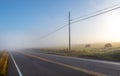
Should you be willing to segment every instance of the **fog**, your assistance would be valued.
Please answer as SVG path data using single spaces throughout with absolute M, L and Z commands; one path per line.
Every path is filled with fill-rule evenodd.
M 67 4 L 63 1 L 54 3 L 54 5 L 50 2 L 49 5 L 51 5 L 52 4 L 53 6 L 50 6 L 46 5 L 46 2 L 43 4 L 39 2 L 35 1 L 35 3 L 31 2 L 26 3 L 18 2 L 13 2 L 9 4 L 9 1 L 7 6 L 1 4 L 1 6 L 7 7 L 5 8 L 0 8 L 2 9 L 0 15 L 1 15 L 0 22 L 0 49 L 15 49 L 34 48 L 42 48 L 55 47 L 68 46 L 68 27 L 66 27 L 42 39 L 40 38 L 47 35 L 49 33 L 57 28 L 58 29 L 59 28 L 65 24 L 68 24 L 68 12 L 71 11 L 71 19 L 84 15 L 89 14 L 87 13 L 93 12 L 106 7 L 111 6 L 117 3 L 118 5 L 119 1 L 120 0 L 100 0 L 96 1 L 92 0 L 85 2 L 71 0 L 72 2 Z M 73 45 L 76 44 L 86 44 L 90 43 L 113 42 L 120 42 L 120 35 L 117 35 L 120 33 L 119 29 L 120 21 L 119 23 L 120 17 L 120 9 L 113 11 L 84 21 L 76 23 L 71 25 L 71 41 Z M 33 6 L 30 5 L 32 4 Z M 63 5 L 62 7 L 60 6 Z

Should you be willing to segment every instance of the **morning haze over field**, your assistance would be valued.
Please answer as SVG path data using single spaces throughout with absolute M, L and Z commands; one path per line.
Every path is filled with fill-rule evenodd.
M 0 76 L 120 76 L 120 0 L 0 0 Z
M 34 1 L 34 0 L 27 1 L 27 0 L 18 1 L 12 0 L 13 1 L 9 0 L 10 1 L 0 1 L 0 49 L 6 49 L 25 48 L 33 48 L 38 47 L 36 48 L 49 47 L 55 47 L 68 46 L 68 27 L 66 27 L 46 37 L 44 37 L 50 33 L 50 32 L 55 30 L 59 28 L 65 24 L 68 24 L 68 13 L 70 10 L 71 14 L 71 20 L 78 17 L 85 16 L 90 13 L 103 9 L 107 7 L 111 7 L 112 6 L 120 3 L 120 0 L 49 0 L 38 0 Z M 111 11 L 107 13 L 79 22 L 72 24 L 71 25 L 71 41 L 72 45 L 81 44 L 103 43 L 105 43 L 120 42 L 120 20 L 120 9 L 116 9 L 118 10 Z

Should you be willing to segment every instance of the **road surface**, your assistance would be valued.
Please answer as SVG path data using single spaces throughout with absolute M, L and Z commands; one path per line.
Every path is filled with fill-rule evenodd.
M 60 56 L 56 55 L 46 54 L 34 52 L 10 52 L 9 63 L 7 72 L 7 76 L 106 76 L 120 76 L 120 63 L 104 61 L 88 59 L 79 58 L 71 57 Z

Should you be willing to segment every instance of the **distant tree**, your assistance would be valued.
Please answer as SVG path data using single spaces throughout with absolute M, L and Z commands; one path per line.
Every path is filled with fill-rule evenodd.
M 112 44 L 110 43 L 106 43 L 104 47 L 107 48 L 113 47 L 112 46 Z
M 85 47 L 87 48 L 92 46 L 90 44 L 86 44 Z

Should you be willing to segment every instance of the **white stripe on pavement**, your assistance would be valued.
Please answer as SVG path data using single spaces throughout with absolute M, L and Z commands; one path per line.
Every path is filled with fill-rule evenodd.
M 17 70 L 19 74 L 19 76 L 23 76 L 17 64 L 16 63 L 14 58 L 10 52 L 10 55 L 14 63 Z

